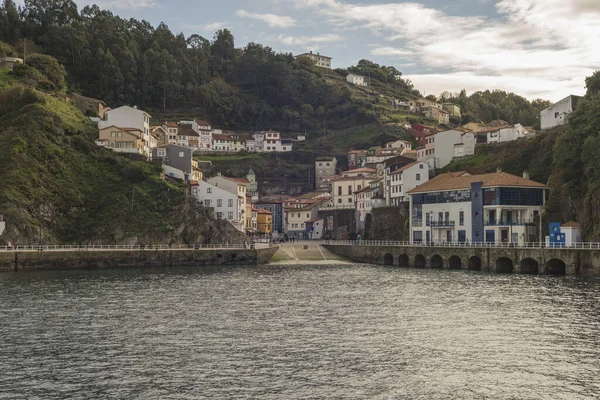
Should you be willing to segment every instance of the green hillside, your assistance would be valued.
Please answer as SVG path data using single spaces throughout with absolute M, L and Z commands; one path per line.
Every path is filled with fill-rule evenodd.
M 7 230 L 0 241 L 21 244 L 43 243 L 48 244 L 63 243 L 76 244 L 87 243 L 104 244 L 127 243 L 192 243 L 223 240 L 235 241 L 237 236 L 235 229 L 218 223 L 192 200 L 187 198 L 185 188 L 175 186 L 160 179 L 160 167 L 141 161 L 130 160 L 111 151 L 98 148 L 93 142 L 98 132 L 81 113 L 69 104 L 56 98 L 18 85 L 0 92 L 0 174 L 2 181 L 0 188 L 0 212 L 7 219 Z

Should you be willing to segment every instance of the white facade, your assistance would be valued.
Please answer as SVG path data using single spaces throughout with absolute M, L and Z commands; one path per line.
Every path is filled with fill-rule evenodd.
M 238 199 L 238 208 L 239 220 L 242 221 L 242 225 L 244 225 L 247 203 L 246 191 L 247 191 L 246 183 L 239 179 L 225 177 L 221 175 L 218 175 L 209 179 L 208 178 L 208 183 L 214 186 L 218 187 L 235 195 L 237 195 Z
M 3 217 L 1 215 L 0 218 L 0 236 L 2 235 L 5 230 L 6 224 Z
M 256 142 L 254 138 L 250 138 L 252 139 L 246 139 L 246 143 L 245 141 L 246 147 L 246 151 L 251 152 L 256 150 Z
M 191 186 L 191 192 L 192 196 L 196 197 L 203 206 L 213 208 L 213 214 L 215 219 L 220 220 L 226 220 L 233 224 L 238 230 L 243 231 L 244 222 L 240 218 L 239 209 L 238 196 L 223 189 L 210 184 L 204 181 L 199 181 L 198 183 Z
M 319 210 L 318 203 L 313 204 L 313 205 L 302 208 L 289 208 L 284 210 L 285 217 L 284 232 L 288 234 L 288 236 L 301 239 L 304 239 L 308 238 L 307 231 L 307 223 L 318 218 L 318 212 Z
M 404 149 L 412 150 L 412 145 L 410 142 L 403 140 L 398 140 L 396 141 L 387 143 L 385 148 Z
M 360 86 L 368 86 L 366 82 L 365 81 L 365 77 L 363 76 L 353 74 L 349 74 L 346 78 L 347 82 L 351 83 L 352 84 Z
M 309 239 L 314 240 L 318 240 L 322 239 L 324 232 L 325 227 L 324 224 L 324 218 L 318 218 L 317 220 L 313 221 L 312 220 L 312 225 L 313 229 L 309 232 Z
M 256 133 L 251 136 L 254 138 L 255 144 L 255 151 L 260 152 L 264 151 L 263 150 L 264 142 L 265 138 L 265 134 L 266 133 L 262 132 L 260 133 Z
M 134 128 L 139 129 L 142 133 L 142 137 L 144 145 L 144 155 L 149 157 L 151 152 L 150 141 L 150 115 L 143 111 L 133 107 L 127 106 L 123 106 L 118 108 L 107 111 L 103 120 L 98 122 L 98 128 L 101 129 L 108 127 L 112 125 L 125 128 Z
M 576 108 L 579 97 L 571 95 L 547 108 L 540 112 L 540 119 L 541 129 L 544 130 L 567 124 L 568 116 Z
M 436 138 L 433 133 L 425 138 L 426 143 L 424 148 L 418 149 L 417 154 L 417 161 L 426 162 L 428 165 L 430 170 L 434 170 L 436 166 L 435 163 L 435 142 Z
M 332 65 L 332 58 L 330 57 L 325 56 L 321 55 L 318 53 L 314 54 L 311 50 L 309 53 L 301 54 L 296 56 L 296 58 L 301 57 L 305 57 L 311 59 L 315 64 L 317 66 L 325 68 L 331 69 Z
M 390 174 L 389 187 L 385 189 L 389 192 L 389 200 L 388 204 L 392 206 L 398 206 L 403 202 L 408 202 L 409 198 L 408 191 L 413 189 L 429 180 L 429 167 L 427 163 L 418 161 L 405 166 Z
M 568 223 L 560 226 L 560 231 L 565 234 L 565 244 L 567 247 L 571 247 L 578 243 L 582 243 L 582 233 L 581 226 L 576 223 Z
M 521 124 L 515 124 L 514 126 L 501 128 L 495 131 L 490 131 L 486 132 L 487 138 L 487 143 L 498 143 L 514 141 L 518 139 L 526 136 L 528 132 Z
M 476 140 L 475 133 L 471 132 L 464 132 L 456 130 L 449 130 L 435 134 L 434 148 L 435 164 L 435 168 L 441 169 L 448 165 L 456 155 L 455 145 L 462 145 L 462 150 L 459 152 L 464 156 L 475 155 L 475 150 Z
M 330 183 L 331 187 L 331 199 L 329 204 L 333 208 L 337 208 L 342 209 L 355 207 L 354 200 L 354 193 L 359 191 L 369 186 L 369 182 L 374 178 L 375 171 L 368 169 L 358 169 L 344 172 L 341 177 L 332 178 Z

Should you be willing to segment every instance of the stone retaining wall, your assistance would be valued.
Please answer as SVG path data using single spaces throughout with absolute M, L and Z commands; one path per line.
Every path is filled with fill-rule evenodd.
M 237 249 L 221 250 L 217 249 L 189 250 L 161 250 L 107 251 L 57 251 L 23 252 L 18 253 L 8 252 L 0 252 L 0 272 L 28 270 L 56 270 L 79 269 L 119 268 L 136 267 L 165 267 L 188 266 L 221 265 L 254 265 L 268 263 L 279 247 L 272 247 L 263 249 Z

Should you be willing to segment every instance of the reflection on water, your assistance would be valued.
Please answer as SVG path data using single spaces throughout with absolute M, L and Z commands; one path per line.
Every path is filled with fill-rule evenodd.
M 283 399 L 291 398 L 472 399 L 593 399 L 600 394 L 600 282 L 594 280 L 495 275 L 458 272 L 398 269 L 359 265 L 176 269 L 0 274 L 0 399 L 72 399 L 91 398 L 142 399 L 250 398 Z

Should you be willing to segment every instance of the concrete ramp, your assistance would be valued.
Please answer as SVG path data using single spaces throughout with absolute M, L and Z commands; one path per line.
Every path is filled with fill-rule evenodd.
M 273 262 L 293 262 L 297 263 L 333 261 L 346 261 L 346 259 L 326 249 L 318 242 L 304 241 L 306 242 L 287 243 L 280 245 L 279 250 L 271 260 Z

